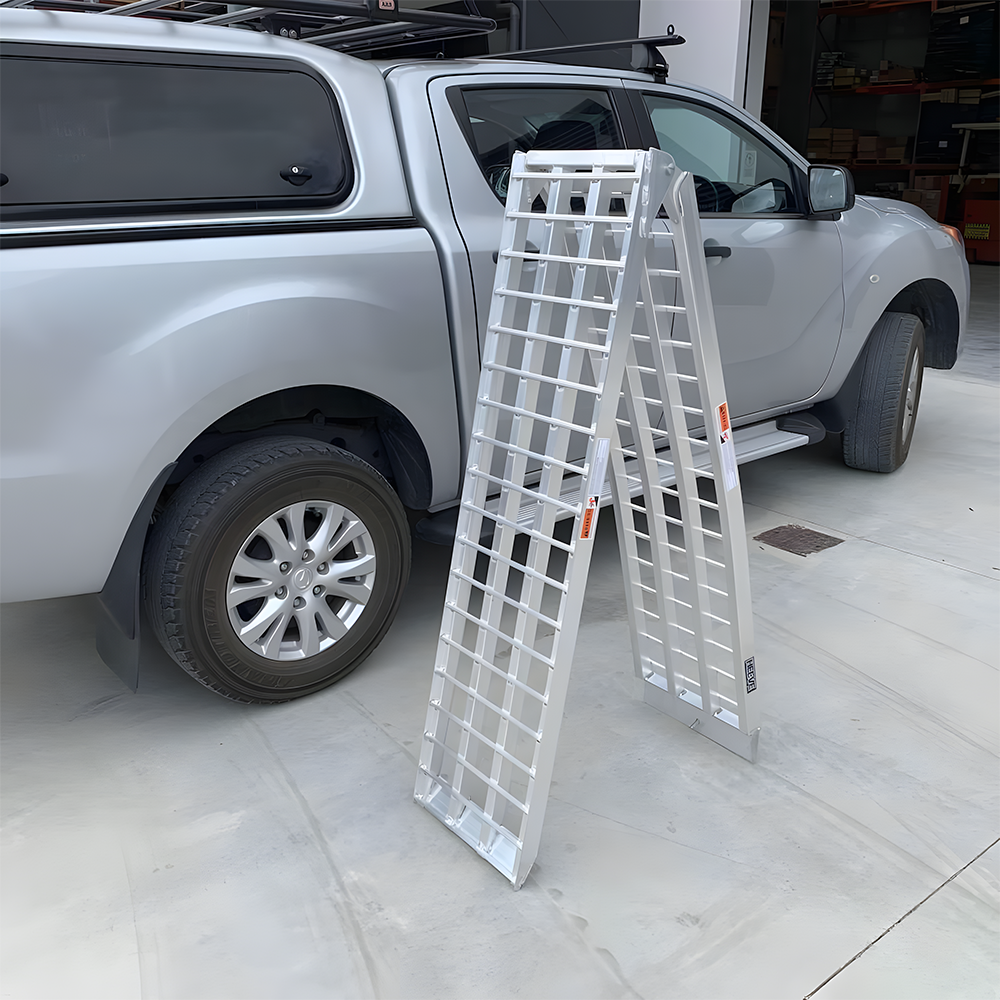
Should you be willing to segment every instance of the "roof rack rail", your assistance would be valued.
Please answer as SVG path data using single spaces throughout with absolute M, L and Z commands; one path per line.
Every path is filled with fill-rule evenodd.
M 121 3 L 104 0 L 0 0 L 0 7 L 34 7 L 49 10 L 83 11 L 99 15 L 138 16 L 220 26 L 224 25 L 271 33 L 315 43 L 344 52 L 360 52 L 422 42 L 457 38 L 490 33 L 496 29 L 496 21 L 480 15 L 474 1 L 466 0 L 466 14 L 405 7 L 397 0 L 252 0 L 252 5 L 239 7 L 223 2 L 186 2 L 182 0 L 137 0 Z
M 530 60 L 552 56 L 562 56 L 580 53 L 632 47 L 631 65 L 634 70 L 651 73 L 658 82 L 665 82 L 669 67 L 659 50 L 659 46 L 668 46 L 684 44 L 687 39 L 675 33 L 674 25 L 669 24 L 666 35 L 610 41 L 603 41 L 543 48 L 494 53 L 480 57 L 486 59 L 525 59 Z

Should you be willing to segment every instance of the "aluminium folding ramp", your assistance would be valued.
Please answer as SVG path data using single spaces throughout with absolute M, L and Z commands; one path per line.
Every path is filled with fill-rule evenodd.
M 537 853 L 593 543 L 597 501 L 561 496 L 564 476 L 579 475 L 587 484 L 587 498 L 601 494 L 643 260 L 632 250 L 643 211 L 642 182 L 649 172 L 648 154 L 628 151 L 582 152 L 532 152 L 514 157 L 470 452 L 414 797 L 519 887 Z M 529 227 L 543 226 L 536 253 L 526 249 Z M 556 537 L 557 521 L 574 518 L 570 540 Z M 530 523 L 518 524 L 524 501 L 534 508 Z M 487 495 L 500 491 L 496 510 L 487 510 Z M 492 543 L 483 543 L 484 529 L 492 529 Z M 569 456 L 586 452 L 584 461 L 573 463 Z
M 616 515 L 636 673 L 646 702 L 749 760 L 756 760 L 759 731 L 748 559 L 742 501 L 700 229 L 693 185 L 676 170 L 663 198 L 669 233 L 655 233 L 645 248 L 648 262 L 641 275 L 641 300 L 630 342 L 618 426 L 627 446 L 612 442 L 612 463 Z M 657 243 L 670 241 L 676 267 L 657 267 Z M 683 305 L 674 304 L 677 282 Z
M 630 484 L 615 422 L 627 354 L 633 353 L 632 328 L 651 226 L 670 182 L 687 184 L 694 205 L 691 179 L 677 171 L 666 153 L 518 153 L 514 161 L 469 459 L 414 797 L 513 882 L 522 885 L 537 852 L 608 458 L 614 452 L 615 484 L 641 492 L 641 477 Z M 556 522 L 573 517 L 568 539 L 556 536 Z M 700 236 L 682 228 L 674 242 L 693 238 L 700 253 Z M 527 250 L 529 227 L 540 249 Z M 570 458 L 586 451 L 583 462 Z

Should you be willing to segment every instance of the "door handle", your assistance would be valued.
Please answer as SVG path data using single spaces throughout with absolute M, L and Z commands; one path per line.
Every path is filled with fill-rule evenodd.
M 525 251 L 532 253 L 539 253 L 539 248 L 529 241 L 525 241 Z M 533 261 L 526 261 L 523 266 L 523 270 L 527 272 L 533 270 L 537 267 L 537 262 Z M 495 250 L 492 255 L 493 262 L 498 264 L 499 255 L 499 251 Z
M 732 255 L 732 250 L 729 246 L 711 245 L 704 245 L 704 253 L 706 258 L 718 257 L 723 258 L 728 258 Z

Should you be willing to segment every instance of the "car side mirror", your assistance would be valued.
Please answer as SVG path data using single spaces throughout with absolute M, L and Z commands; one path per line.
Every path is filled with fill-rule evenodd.
M 855 190 L 852 174 L 842 166 L 814 165 L 809 168 L 808 179 L 808 190 L 810 217 L 826 219 L 837 217 L 843 212 L 851 209 L 855 202 Z

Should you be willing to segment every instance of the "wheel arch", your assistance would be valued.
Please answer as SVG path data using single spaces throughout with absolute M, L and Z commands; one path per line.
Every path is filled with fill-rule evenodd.
M 337 445 L 371 464 L 390 482 L 405 507 L 421 511 L 430 504 L 433 486 L 432 469 L 427 451 L 414 425 L 399 409 L 374 394 L 348 386 L 316 384 L 287 387 L 250 399 L 222 415 L 193 439 L 176 458 L 177 468 L 167 481 L 166 492 L 174 487 L 207 458 L 232 445 L 256 436 L 285 435 L 290 434 L 313 438 Z
M 923 278 L 907 286 L 897 293 L 887 306 L 885 312 L 910 313 L 917 316 L 923 324 L 925 337 L 925 367 L 951 369 L 957 360 L 960 328 L 960 309 L 954 293 L 947 283 L 936 278 Z
M 176 488 L 201 462 L 230 446 L 255 437 L 290 434 L 310 437 L 337 445 L 373 465 L 390 482 L 404 506 L 421 511 L 430 504 L 433 484 L 432 469 L 426 448 L 416 428 L 396 407 L 372 394 L 352 387 L 317 384 L 284 388 L 250 399 L 228 411 L 205 428 L 169 463 L 157 473 L 133 515 L 98 599 L 103 611 L 98 623 L 97 644 L 102 660 L 134 691 L 138 683 L 140 641 L 140 573 L 147 535 L 157 513 Z

